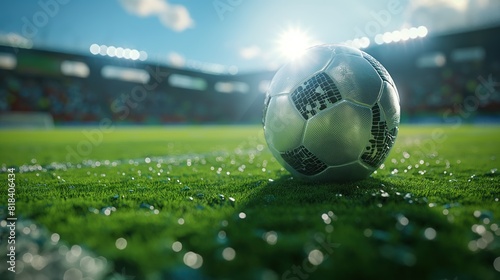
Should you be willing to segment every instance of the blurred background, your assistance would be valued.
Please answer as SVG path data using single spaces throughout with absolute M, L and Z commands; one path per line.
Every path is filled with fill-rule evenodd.
M 186 0 L 117 0 L 111 1 L 32 0 L 3 2 L 0 11 L 0 127 L 44 127 L 99 124 L 103 121 L 129 125 L 190 124 L 255 124 L 260 123 L 265 92 L 276 70 L 288 60 L 297 58 L 304 49 L 315 44 L 344 44 L 360 48 L 378 59 L 391 73 L 400 92 L 403 123 L 487 123 L 500 122 L 500 0 L 405 0 L 347 1 L 223 0 L 204 1 Z

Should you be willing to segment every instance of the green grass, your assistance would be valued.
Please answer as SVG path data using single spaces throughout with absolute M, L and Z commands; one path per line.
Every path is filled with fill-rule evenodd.
M 114 280 L 120 271 L 139 279 L 474 279 L 498 279 L 500 262 L 500 172 L 500 130 L 498 126 L 463 126 L 459 127 L 401 126 L 397 142 L 382 168 L 366 180 L 342 184 L 307 184 L 292 178 L 274 159 L 266 147 L 260 127 L 256 126 L 119 128 L 98 135 L 96 128 L 59 129 L 48 131 L 2 130 L 0 140 L 0 161 L 3 181 L 8 179 L 4 168 L 13 167 L 22 171 L 16 174 L 16 215 L 61 236 L 57 246 L 77 244 L 97 256 L 106 257 L 108 265 L 106 278 Z M 202 257 L 198 270 L 188 267 L 190 251 Z M 127 247 L 120 251 L 115 244 L 120 237 L 127 241 Z M 180 252 L 175 252 L 171 245 L 178 240 L 182 245 Z M 3 187 L 0 193 L 5 206 L 8 191 Z M 0 214 L 4 220 L 8 209 L 2 206 Z M 105 207 L 114 207 L 109 216 L 104 213 Z M 232 255 L 229 247 L 236 253 L 233 260 L 225 260 Z M 18 252 L 18 263 L 22 261 L 23 252 Z M 55 271 L 59 278 L 66 271 Z

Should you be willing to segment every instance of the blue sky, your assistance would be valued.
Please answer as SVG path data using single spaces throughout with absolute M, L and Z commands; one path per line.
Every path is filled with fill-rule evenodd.
M 195 64 L 218 64 L 225 67 L 236 66 L 240 72 L 259 70 L 276 67 L 284 61 L 283 50 L 283 36 L 293 30 L 305 44 L 328 43 L 339 43 L 362 36 L 368 37 L 372 43 L 377 31 L 383 32 L 396 30 L 406 27 L 426 25 L 430 34 L 446 32 L 491 24 L 498 24 L 500 20 L 500 1 L 494 0 L 369 0 L 362 1 L 314 0 L 304 1 L 282 0 L 81 0 L 27 0 L 23 1 L 3 1 L 0 10 L 0 42 L 7 43 L 17 40 L 28 40 L 34 47 L 89 54 L 89 47 L 94 44 L 136 49 L 147 52 L 149 61 L 188 67 Z

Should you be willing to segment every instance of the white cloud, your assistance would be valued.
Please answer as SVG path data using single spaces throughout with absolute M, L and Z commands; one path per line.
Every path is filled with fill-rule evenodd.
M 428 27 L 433 32 L 440 32 L 480 26 L 490 24 L 495 22 L 499 23 L 500 5 L 500 1 L 494 0 L 410 0 L 407 11 L 406 10 L 409 25 L 415 26 L 424 25 Z
M 170 4 L 165 0 L 118 0 L 124 8 L 130 13 L 141 17 L 156 16 L 163 25 L 175 31 L 180 32 L 186 29 L 194 26 L 194 21 L 191 17 L 186 7 L 181 5 Z
M 253 59 L 261 55 L 262 54 L 262 50 L 257 46 L 256 45 L 252 45 L 252 46 L 245 47 L 241 49 L 240 50 L 240 56 L 248 60 Z

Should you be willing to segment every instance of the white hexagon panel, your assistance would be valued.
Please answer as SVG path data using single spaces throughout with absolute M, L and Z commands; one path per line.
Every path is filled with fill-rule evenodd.
M 323 111 L 313 118 L 308 121 L 304 136 L 304 146 L 329 166 L 334 166 L 346 164 L 358 160 L 366 145 L 370 137 L 370 131 L 372 123 L 372 113 L 370 108 L 347 101 L 341 101 L 333 106 L 333 107 Z

